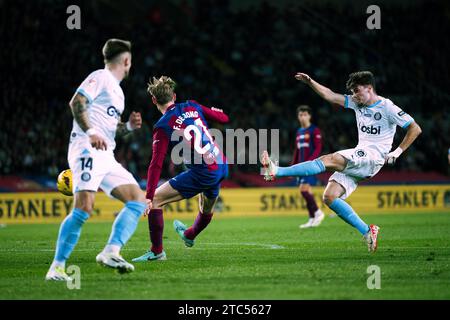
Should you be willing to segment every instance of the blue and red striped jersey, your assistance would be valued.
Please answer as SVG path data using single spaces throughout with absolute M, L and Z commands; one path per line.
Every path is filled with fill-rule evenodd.
M 188 168 L 192 170 L 201 170 L 214 174 L 214 171 L 218 170 L 218 166 L 227 164 L 226 158 L 222 151 L 214 141 L 209 131 L 207 120 L 211 120 L 220 123 L 225 123 L 229 121 L 229 117 L 219 109 L 211 109 L 200 104 L 192 99 L 185 102 L 174 104 L 168 107 L 166 111 L 154 126 L 153 133 L 153 137 L 152 158 L 148 169 L 147 182 L 147 199 L 153 199 L 154 193 L 156 189 L 160 176 L 164 159 L 168 150 L 173 148 L 180 143 L 185 144 L 181 149 L 182 153 L 183 161 Z
M 294 153 L 292 164 L 295 164 L 316 159 L 320 154 L 322 150 L 322 139 L 320 130 L 316 125 L 311 125 L 307 128 L 298 128 L 296 133 L 296 137 Z

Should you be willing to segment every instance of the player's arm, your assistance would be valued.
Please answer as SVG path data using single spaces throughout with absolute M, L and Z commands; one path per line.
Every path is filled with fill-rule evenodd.
M 407 128 L 407 131 L 405 136 L 402 141 L 398 147 L 398 148 L 391 152 L 386 156 L 386 163 L 390 165 L 393 165 L 398 157 L 406 150 L 410 147 L 410 146 L 417 138 L 422 132 L 422 131 L 419 125 L 414 121 L 412 122 L 411 122 Z
M 139 112 L 134 112 L 134 111 L 130 114 L 129 121 L 125 123 L 123 122 L 119 122 L 117 126 L 116 135 L 119 136 L 123 136 L 133 131 L 134 130 L 141 128 L 142 124 L 142 120 L 141 115 Z
M 345 106 L 345 96 L 334 92 L 330 89 L 320 84 L 314 80 L 308 75 L 307 74 L 298 72 L 295 76 L 296 79 L 303 82 L 308 85 L 322 98 L 327 101 L 331 103 L 336 104 L 343 106 Z
M 106 142 L 103 137 L 101 137 L 91 125 L 89 119 L 87 107 L 88 98 L 77 91 L 69 103 L 72 113 L 75 120 L 80 127 L 89 137 L 92 146 L 97 149 L 106 150 L 107 146 Z
M 164 159 L 166 155 L 169 143 L 169 138 L 162 128 L 156 128 L 153 134 L 152 157 L 150 164 L 148 168 L 147 177 L 146 198 L 152 201 L 159 181 L 163 165 Z
M 212 107 L 212 108 L 207 107 L 202 105 L 195 101 L 191 101 L 194 103 L 199 107 L 200 107 L 206 119 L 209 120 L 219 123 L 224 124 L 229 122 L 229 118 L 227 114 L 224 113 L 222 109 Z

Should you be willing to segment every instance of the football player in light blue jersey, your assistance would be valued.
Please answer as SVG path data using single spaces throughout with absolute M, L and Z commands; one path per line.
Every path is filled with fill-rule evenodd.
M 46 276 L 46 280 L 61 281 L 71 280 L 65 272 L 65 264 L 78 241 L 82 227 L 92 212 L 96 193 L 99 187 L 109 196 L 122 201 L 125 205 L 114 221 L 111 234 L 105 248 L 97 255 L 96 260 L 99 264 L 116 269 L 120 272 L 129 272 L 134 270 L 133 266 L 121 257 L 120 250 L 129 239 L 136 229 L 139 219 L 146 207 L 146 200 L 143 192 L 134 178 L 114 157 L 115 139 L 116 135 L 123 135 L 141 127 L 142 121 L 140 113 L 132 112 L 127 123 L 121 122 L 121 115 L 124 109 L 124 95 L 119 83 L 128 76 L 131 66 L 131 44 L 127 41 L 116 39 L 109 39 L 102 49 L 106 68 L 92 72 L 82 83 L 69 103 L 74 117 L 73 128 L 70 137 L 68 156 L 68 162 L 73 175 L 74 208 L 61 224 L 57 241 L 54 259 Z
M 264 170 L 265 179 L 269 181 L 276 177 L 293 176 L 310 176 L 326 171 L 334 172 L 329 181 L 323 195 L 323 199 L 327 206 L 345 221 L 357 229 L 364 237 L 367 242 L 369 252 L 377 251 L 379 227 L 375 225 L 367 225 L 345 200 L 356 188 L 360 181 L 371 178 L 381 169 L 384 164 L 393 165 L 398 157 L 408 148 L 421 133 L 421 129 L 411 116 L 398 107 L 390 100 L 378 95 L 375 89 L 375 82 L 373 74 L 368 71 L 361 71 L 350 74 L 347 84 L 347 89 L 352 92 L 352 96 L 339 94 L 320 84 L 304 73 L 297 73 L 295 77 L 309 86 L 320 96 L 328 102 L 342 106 L 355 112 L 357 122 L 359 142 L 355 148 L 343 150 L 330 154 L 322 156 L 315 160 L 305 162 L 289 167 L 276 167 L 265 150 L 261 159 Z M 406 134 L 402 142 L 395 150 L 390 152 L 397 126 L 407 130 Z

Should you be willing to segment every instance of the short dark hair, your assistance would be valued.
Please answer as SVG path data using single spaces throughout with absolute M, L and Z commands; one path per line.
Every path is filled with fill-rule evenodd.
M 357 72 L 351 73 L 347 82 L 346 85 L 347 90 L 351 90 L 357 86 L 360 85 L 371 85 L 375 91 L 375 82 L 374 75 L 369 71 L 359 71 Z
M 131 54 L 131 43 L 132 42 L 119 39 L 108 39 L 103 47 L 102 51 L 105 63 L 111 62 L 121 54 L 125 52 L 130 52 Z
M 301 105 L 297 107 L 296 115 L 297 113 L 297 115 L 301 112 L 307 112 L 311 115 L 312 115 L 312 111 L 310 107 L 307 105 Z

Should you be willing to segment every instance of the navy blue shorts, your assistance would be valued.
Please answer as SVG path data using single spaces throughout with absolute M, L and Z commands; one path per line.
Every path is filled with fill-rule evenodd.
M 312 186 L 318 185 L 317 184 L 317 180 L 316 176 L 306 176 L 304 177 L 298 177 L 297 180 L 297 185 L 304 184 L 308 184 Z
M 218 165 L 218 170 L 214 171 L 189 169 L 169 180 L 169 184 L 182 195 L 185 199 L 189 199 L 202 192 L 207 198 L 212 199 L 218 197 L 221 183 L 228 175 L 228 165 Z

